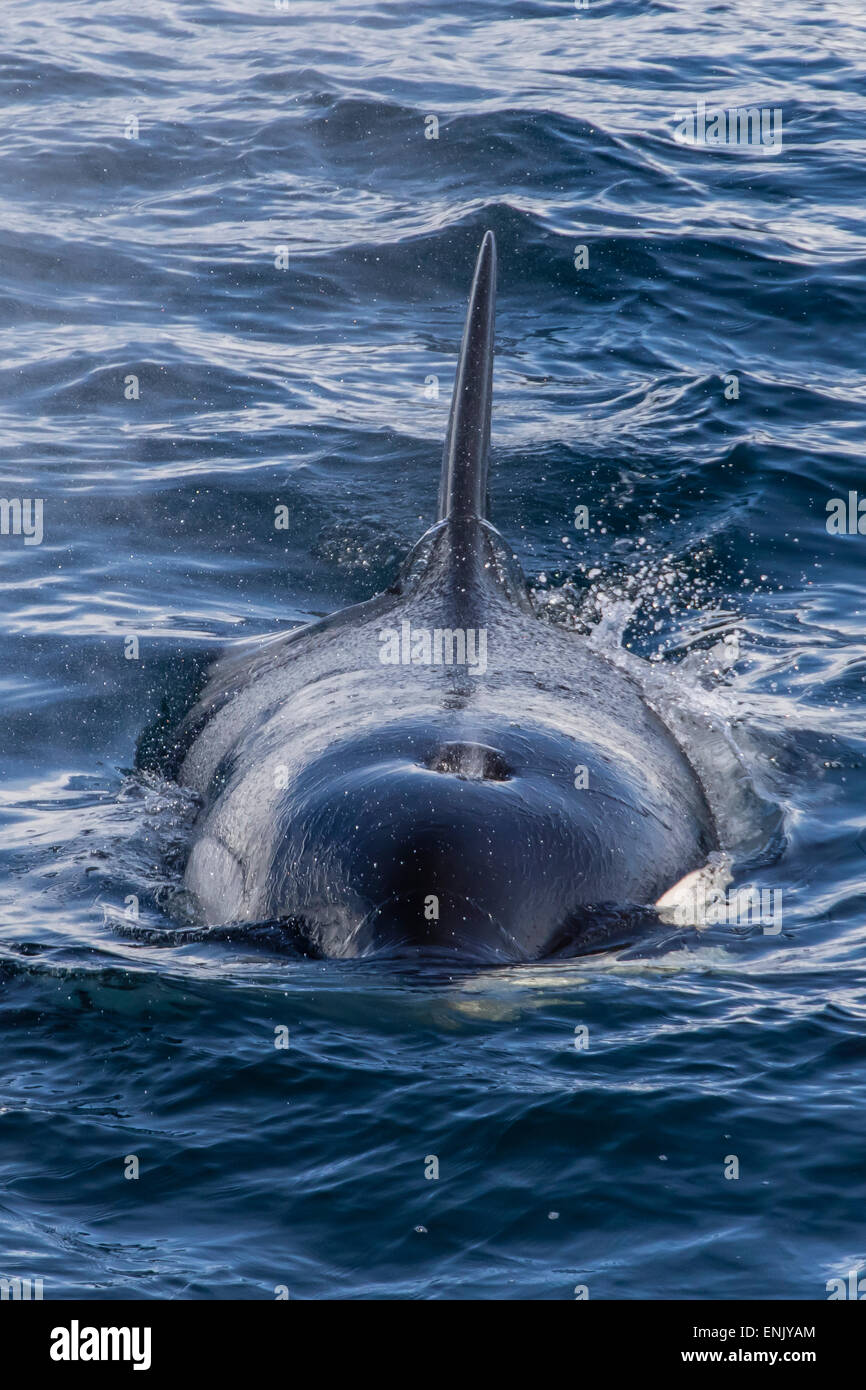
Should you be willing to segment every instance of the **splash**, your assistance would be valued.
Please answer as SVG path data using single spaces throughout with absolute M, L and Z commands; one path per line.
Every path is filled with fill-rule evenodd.
M 542 574 L 532 596 L 540 616 L 585 635 L 593 648 L 628 674 L 639 686 L 646 701 L 678 741 L 700 781 L 717 826 L 721 846 L 738 868 L 773 861 L 784 846 L 783 811 L 768 790 L 772 781 L 771 749 L 762 745 L 758 717 L 750 725 L 738 690 L 737 671 L 742 655 L 743 626 L 735 613 L 714 607 L 712 586 L 696 569 L 668 554 L 658 559 L 648 554 L 633 569 L 607 575 L 595 567 L 585 571 L 589 585 L 581 590 L 573 579 L 551 588 Z M 629 649 L 628 632 L 663 633 L 644 657 Z M 672 627 L 676 618 L 686 612 L 692 617 L 687 649 L 678 659 L 671 659 L 670 650 L 683 647 L 683 636 Z

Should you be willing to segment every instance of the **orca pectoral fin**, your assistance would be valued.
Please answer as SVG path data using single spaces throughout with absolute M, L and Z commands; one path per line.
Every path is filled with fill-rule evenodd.
M 621 951 L 645 941 L 664 925 L 655 909 L 639 905 L 599 904 L 576 912 L 567 919 L 558 932 L 551 949 L 545 955 L 545 959 L 567 959 L 594 954 Z
M 248 944 L 281 954 L 287 954 L 305 959 L 322 960 L 325 956 L 316 943 L 310 925 L 300 918 L 285 918 L 252 923 L 238 923 L 206 930 L 205 939 L 216 938 L 234 944 Z
M 151 946 L 176 947 L 194 943 L 224 942 L 229 944 L 259 947 L 270 952 L 306 959 L 322 960 L 326 957 L 315 943 L 312 932 L 307 923 L 299 919 L 276 919 L 258 922 L 235 922 L 220 926 L 154 927 L 137 924 L 129 926 L 119 914 L 111 918 L 111 927 L 120 934 Z

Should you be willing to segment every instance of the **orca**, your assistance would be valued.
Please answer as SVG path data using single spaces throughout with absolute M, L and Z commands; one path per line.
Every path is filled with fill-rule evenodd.
M 637 681 L 580 635 L 538 617 L 515 557 L 487 516 L 496 276 L 496 242 L 488 230 L 478 255 L 458 363 L 441 471 L 437 521 L 416 544 L 391 590 L 328 617 L 230 653 L 219 660 L 174 738 L 176 779 L 201 797 L 184 883 L 204 925 L 268 924 L 303 942 L 308 953 L 338 959 L 393 953 L 492 963 L 533 961 L 564 951 L 600 950 L 610 938 L 610 923 L 641 914 L 720 846 L 707 797 L 681 745 L 646 701 Z

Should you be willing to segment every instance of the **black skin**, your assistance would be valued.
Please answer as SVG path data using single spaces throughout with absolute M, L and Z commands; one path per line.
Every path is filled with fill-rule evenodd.
M 577 635 L 536 618 L 514 559 L 484 516 L 490 419 L 495 249 L 489 233 L 482 246 L 470 299 L 440 484 L 440 519 L 419 543 L 390 593 L 220 662 L 173 742 L 179 781 L 200 793 L 203 802 L 185 878 L 207 924 L 279 922 L 321 955 L 343 957 L 386 952 L 419 952 L 485 961 L 535 960 L 572 946 L 598 949 L 612 905 L 649 906 L 685 874 L 702 866 L 718 841 L 705 796 L 682 750 L 645 701 L 636 683 Z M 402 633 L 406 621 L 411 633 L 460 630 L 486 639 L 486 664 L 382 663 L 389 633 Z M 619 940 L 623 914 L 614 912 Z

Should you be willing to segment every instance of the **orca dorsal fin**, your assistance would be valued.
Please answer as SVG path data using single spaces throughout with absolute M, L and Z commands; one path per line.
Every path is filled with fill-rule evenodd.
M 438 506 L 438 520 L 486 519 L 488 462 L 490 436 L 496 283 L 496 247 L 492 231 L 488 230 L 484 236 L 478 256 L 470 295 L 452 399 L 442 464 Z

